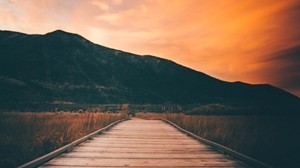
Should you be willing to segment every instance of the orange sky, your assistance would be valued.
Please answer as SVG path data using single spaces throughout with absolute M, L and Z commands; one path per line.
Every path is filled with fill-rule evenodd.
M 172 60 L 178 63 L 203 72 L 220 79 L 228 81 L 242 81 L 252 83 L 269 83 L 282 88 L 300 96 L 300 0 L 247 0 L 243 1 L 237 0 L 141 0 L 41 0 L 0 0 L 0 29 L 18 31 L 27 33 L 42 34 L 58 29 L 80 34 L 94 42 L 109 47 L 144 55 L 145 54 L 154 55 Z

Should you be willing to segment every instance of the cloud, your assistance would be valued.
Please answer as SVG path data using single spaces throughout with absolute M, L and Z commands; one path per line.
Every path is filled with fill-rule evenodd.
M 100 8 L 102 10 L 107 11 L 111 8 L 110 7 L 105 1 L 101 0 L 93 0 L 92 3 L 93 4 Z
M 264 60 L 264 62 L 269 66 L 266 66 L 267 71 L 265 73 L 266 78 L 270 81 L 276 85 L 289 91 L 299 93 L 300 89 L 299 90 L 300 82 L 300 45 L 295 47 L 283 50 L 272 54 L 268 59 Z
M 125 1 L 121 0 L 112 0 L 113 3 L 119 5 L 120 5 Z

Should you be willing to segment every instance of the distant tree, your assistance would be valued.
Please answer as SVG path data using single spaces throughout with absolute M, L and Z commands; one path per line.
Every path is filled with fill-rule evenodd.
M 126 113 L 130 113 L 128 112 L 129 110 L 129 104 L 122 104 L 121 107 L 121 111 Z

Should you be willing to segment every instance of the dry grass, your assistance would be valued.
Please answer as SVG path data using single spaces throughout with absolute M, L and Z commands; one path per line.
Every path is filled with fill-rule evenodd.
M 80 138 L 117 120 L 122 119 L 127 117 L 127 114 L 123 113 L 79 113 L 65 112 L 53 113 L 47 112 L 45 113 L 0 113 L 0 167 L 14 167 L 36 158 L 73 141 Z
M 170 113 L 162 114 L 146 114 L 140 113 L 136 116 L 146 119 L 159 118 L 165 118 L 175 123 L 181 127 L 194 133 L 204 138 L 211 140 L 257 159 L 278 167 L 300 167 L 300 162 L 297 160 L 300 155 L 300 130 L 299 132 L 300 125 L 299 118 L 294 117 L 278 116 L 274 117 L 268 116 L 192 116 L 181 114 L 174 114 Z
M 145 113 L 139 112 L 135 114 L 137 118 L 152 120 L 157 120 L 165 118 L 165 116 L 160 113 Z

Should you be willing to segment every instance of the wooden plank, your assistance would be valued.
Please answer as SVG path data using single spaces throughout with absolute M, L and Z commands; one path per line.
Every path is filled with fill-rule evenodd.
M 165 142 L 164 140 L 163 143 L 160 139 L 160 141 L 146 141 L 148 142 L 142 141 L 128 141 L 130 140 L 124 141 L 126 140 L 121 141 L 117 139 L 113 140 L 108 140 L 104 139 L 100 140 L 98 139 L 96 142 L 93 138 L 93 140 L 90 140 L 87 142 L 84 143 L 97 144 L 104 144 L 102 145 L 111 144 L 123 144 L 121 145 L 128 144 L 142 144 L 149 145 L 147 144 L 158 145 L 196 145 L 207 146 L 207 145 L 200 143 L 196 141 L 171 141 Z
M 75 166 L 94 166 L 98 167 L 109 166 L 119 166 L 117 167 L 124 166 L 244 166 L 244 164 L 236 162 L 236 161 L 225 159 L 135 159 L 137 158 L 131 159 L 112 159 L 84 158 L 66 158 L 60 157 L 54 160 L 53 160 L 46 164 L 47 165 L 54 165 Z
M 174 148 L 195 149 L 207 149 L 208 147 L 196 144 L 193 145 L 189 144 L 170 144 L 166 143 L 158 144 L 150 144 L 144 143 L 146 144 L 140 143 L 126 143 L 128 144 L 120 143 L 84 143 L 79 145 L 78 146 L 78 147 L 83 146 L 87 147 L 104 148 L 125 148 L 123 147 L 132 148 L 158 148 L 162 149 L 167 148 Z
M 145 153 L 154 154 L 152 155 L 160 153 L 163 154 L 170 154 L 168 155 L 177 154 L 194 154 L 198 153 L 205 154 L 218 154 L 218 152 L 214 151 L 184 151 L 186 150 L 178 151 L 155 151 L 151 150 L 137 151 L 125 151 L 109 150 L 100 150 L 96 151 L 92 150 L 74 150 L 74 152 L 87 152 L 104 153 L 128 153 L 126 154 L 130 155 L 134 153 L 138 153 L 143 154 Z
M 121 138 L 128 139 L 155 139 L 162 140 L 160 139 L 169 140 L 189 140 L 189 137 L 168 137 L 164 136 L 160 137 L 159 136 L 155 137 L 151 137 L 137 136 L 109 136 L 103 135 L 102 139 L 103 138 L 116 138 L 120 139 L 118 138 L 123 139 Z
M 185 148 L 167 148 L 163 149 L 157 148 L 126 148 L 128 147 L 120 148 L 112 148 L 108 147 L 100 148 L 91 147 L 79 146 L 80 147 L 76 147 L 72 150 L 77 151 L 92 151 L 97 152 L 101 151 L 103 152 L 107 151 L 120 152 L 156 152 L 189 152 L 194 153 L 199 152 L 214 151 L 213 149 L 205 148 L 198 149 L 194 149 L 190 148 L 191 149 Z
M 237 167 L 229 166 L 200 166 L 202 167 L 198 166 L 196 167 L 201 168 L 250 168 L 247 166 L 235 166 Z M 147 166 L 147 168 L 195 168 L 195 166 L 160 166 L 162 167 L 154 166 Z M 65 166 L 51 165 L 46 165 L 42 167 L 49 168 L 74 168 L 74 166 L 67 166 L 63 165 Z M 115 166 L 95 166 L 97 167 L 93 166 L 76 166 L 76 168 L 97 168 L 100 167 L 98 168 L 106 167 L 104 168 L 110 167 L 108 168 L 117 167 Z M 138 166 L 126 166 L 126 168 L 145 168 L 145 166 L 140 167 Z M 123 167 L 125 166 L 121 166 L 119 167 Z
M 127 132 L 123 133 L 106 134 L 108 133 L 103 134 L 103 136 L 111 137 L 118 136 L 123 136 L 138 137 L 142 137 L 140 136 L 147 137 L 160 137 L 164 138 L 162 137 L 173 138 L 182 138 L 182 135 L 178 135 L 162 134 L 157 133 L 155 134 L 145 134 L 141 133 L 139 134 L 133 133 L 135 134 L 131 133 L 126 133 Z
M 179 137 L 181 136 L 175 136 L 177 137 L 173 136 L 141 136 L 143 135 L 139 136 L 133 136 L 127 135 L 129 136 L 123 135 L 117 136 L 119 135 L 114 136 L 108 135 L 110 136 L 103 135 L 103 138 L 125 138 L 140 139 L 172 139 L 170 140 L 175 139 L 179 140 L 187 139 L 188 141 L 188 138 L 184 137 L 186 138 Z
M 125 137 L 127 138 L 121 137 L 103 137 L 99 136 L 101 137 L 96 137 L 92 138 L 95 140 L 99 140 L 110 141 L 117 140 L 121 142 L 122 141 L 135 141 L 140 142 L 138 141 L 148 142 L 152 142 L 156 141 L 163 142 L 191 142 L 191 139 L 163 139 L 163 140 L 159 138 L 152 139 L 146 138 L 135 138 Z M 196 142 L 195 140 L 194 142 Z
M 235 166 L 237 167 L 229 166 L 200 166 L 202 167 L 198 166 L 196 167 L 201 168 L 250 168 L 247 166 Z M 195 166 L 160 166 L 162 167 L 154 166 L 147 166 L 147 168 L 195 168 Z M 46 165 L 43 167 L 48 168 L 74 168 L 74 166 L 64 166 L 52 165 L 54 166 L 50 165 Z M 95 166 L 97 167 L 93 166 L 76 166 L 76 168 L 93 168 L 100 167 L 100 168 L 104 167 L 106 168 L 111 166 Z M 145 166 L 140 167 L 138 166 L 126 166 L 126 168 L 145 168 Z M 112 166 L 115 167 L 117 166 Z M 125 166 L 120 166 L 123 167 Z
M 77 152 L 75 151 L 70 153 L 62 155 L 61 157 L 67 158 L 71 157 L 76 158 L 124 158 L 122 159 L 129 158 L 131 159 L 135 158 L 139 159 L 142 158 L 147 159 L 145 158 L 155 159 L 153 158 L 162 159 L 174 159 L 178 158 L 183 159 L 185 158 L 188 159 L 228 159 L 229 157 L 216 153 L 155 153 L 157 154 L 149 153 L 133 153 L 127 154 L 129 153 L 115 152 Z

